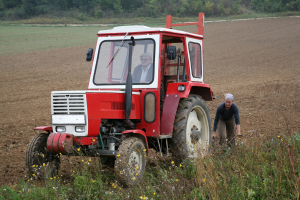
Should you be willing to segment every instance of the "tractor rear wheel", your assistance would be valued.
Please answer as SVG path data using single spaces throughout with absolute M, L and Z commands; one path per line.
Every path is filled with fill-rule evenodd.
M 115 163 L 115 176 L 117 180 L 121 185 L 125 187 L 137 185 L 142 179 L 143 175 L 145 171 L 146 159 L 146 155 L 145 146 L 142 140 L 138 138 L 134 137 L 130 137 L 122 141 L 121 145 L 119 146 L 118 153 Z
M 187 158 L 194 158 L 205 155 L 208 151 L 212 141 L 211 134 L 211 120 L 208 107 L 207 108 L 206 103 L 199 95 L 190 95 L 189 97 L 180 101 L 175 118 L 173 132 L 172 141 L 170 145 L 173 157 L 179 162 L 181 162 Z
M 31 140 L 27 147 L 26 154 L 26 167 L 30 177 L 35 177 L 38 179 L 48 179 L 55 176 L 57 173 L 59 168 L 60 162 L 60 158 L 59 154 L 53 154 L 48 151 L 47 146 L 47 142 L 48 134 L 46 133 L 41 133 L 32 138 Z

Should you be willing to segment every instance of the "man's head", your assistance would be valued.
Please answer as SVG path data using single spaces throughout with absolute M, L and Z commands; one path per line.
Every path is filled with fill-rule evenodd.
M 141 54 L 140 58 L 142 66 L 146 66 L 145 67 L 150 65 L 152 62 L 152 55 L 150 53 L 146 52 L 142 54 Z
M 225 95 L 225 106 L 228 110 L 230 108 L 234 100 L 234 96 L 232 94 L 228 93 L 226 94 Z

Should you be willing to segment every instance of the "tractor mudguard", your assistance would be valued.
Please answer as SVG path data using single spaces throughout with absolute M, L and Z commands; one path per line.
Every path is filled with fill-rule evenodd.
M 177 109 L 179 103 L 180 97 L 178 94 L 166 94 L 164 101 L 161 117 L 161 135 L 172 135 L 174 122 Z
M 181 98 L 188 98 L 190 94 L 195 94 L 201 96 L 204 100 L 209 101 L 213 100 L 213 93 L 208 84 L 201 83 L 195 82 L 182 82 L 178 83 L 169 83 L 167 89 L 167 90 L 164 101 L 161 117 L 161 135 L 172 135 L 173 131 L 173 127 L 176 113 L 179 102 Z M 184 86 L 184 90 L 179 92 L 178 87 L 179 86 Z
M 209 84 L 207 84 L 196 82 L 180 82 L 178 83 L 169 83 L 167 89 L 166 95 L 177 95 L 181 98 L 189 98 L 187 97 L 191 94 L 195 94 L 200 96 L 206 101 L 212 101 L 213 99 L 213 93 L 211 89 Z M 178 90 L 178 86 L 184 86 L 184 91 L 180 91 Z
M 145 143 L 147 147 L 148 152 L 149 150 L 148 143 L 146 135 L 144 131 L 142 130 L 136 129 L 138 130 L 127 130 L 123 132 L 122 133 L 123 136 L 121 137 L 125 137 L 127 135 L 133 135 L 140 136 L 139 138 L 143 140 L 144 140 Z
M 35 127 L 34 130 L 44 130 L 48 132 L 49 133 L 53 132 L 52 126 L 38 126 L 40 127 Z

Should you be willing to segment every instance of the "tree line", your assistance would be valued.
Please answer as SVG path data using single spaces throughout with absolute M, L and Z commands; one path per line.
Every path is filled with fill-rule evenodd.
M 168 14 L 178 17 L 195 17 L 200 12 L 204 12 L 206 16 L 225 16 L 243 13 L 243 10 L 251 10 L 255 12 L 263 12 L 270 13 L 288 11 L 300 11 L 300 0 L 0 0 L 0 19 L 5 20 L 14 20 L 30 18 L 36 16 L 59 17 L 67 17 L 76 18 L 80 20 L 84 20 L 91 17 L 96 18 L 119 17 L 158 17 L 165 16 Z

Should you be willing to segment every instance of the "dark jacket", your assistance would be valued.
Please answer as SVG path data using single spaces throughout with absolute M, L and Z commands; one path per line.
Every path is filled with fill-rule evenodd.
M 213 131 L 216 131 L 218 125 L 219 119 L 221 119 L 225 121 L 227 121 L 233 118 L 235 118 L 235 124 L 238 125 L 240 124 L 239 116 L 239 112 L 238 107 L 235 103 L 232 103 L 231 108 L 228 110 L 226 110 L 225 106 L 225 102 L 222 103 L 218 105 L 215 117 Z
M 137 65 L 139 66 L 135 67 L 133 74 L 133 81 L 131 82 L 136 83 L 140 83 L 140 81 L 142 73 L 142 65 Z M 153 64 L 151 64 L 149 69 L 147 73 L 146 81 L 149 83 L 152 82 L 153 78 Z

